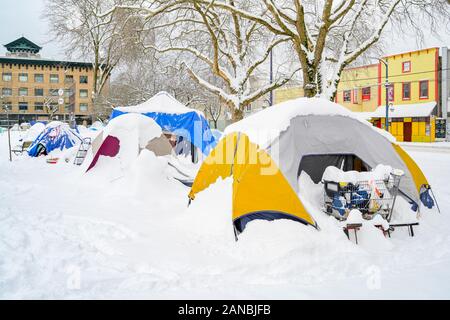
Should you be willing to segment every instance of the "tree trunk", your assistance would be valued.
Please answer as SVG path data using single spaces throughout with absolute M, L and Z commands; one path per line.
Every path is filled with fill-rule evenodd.
M 308 69 L 303 71 L 303 85 L 304 93 L 305 97 L 311 98 L 316 96 L 317 92 L 317 86 L 316 81 L 317 75 L 317 71 L 313 70 L 312 68 L 308 68 Z
M 232 121 L 235 122 L 242 120 L 243 118 L 244 113 L 243 112 L 243 108 L 237 108 L 233 107 Z

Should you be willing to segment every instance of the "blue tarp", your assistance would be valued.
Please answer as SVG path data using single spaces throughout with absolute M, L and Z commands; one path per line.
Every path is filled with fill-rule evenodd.
M 196 111 L 179 114 L 171 114 L 159 112 L 154 112 L 140 113 L 151 118 L 165 131 L 173 133 L 179 136 L 183 136 L 202 151 L 207 156 L 211 150 L 217 143 L 217 142 L 211 131 L 207 120 Z M 113 109 L 110 120 L 121 115 L 128 113 L 128 112 Z
M 56 149 L 60 149 L 61 150 L 70 148 L 82 141 L 81 137 L 66 124 L 61 124 L 54 126 L 45 128 L 43 132 L 38 136 L 28 150 L 28 154 L 33 157 L 39 156 L 39 146 L 41 145 L 44 147 L 47 154 Z

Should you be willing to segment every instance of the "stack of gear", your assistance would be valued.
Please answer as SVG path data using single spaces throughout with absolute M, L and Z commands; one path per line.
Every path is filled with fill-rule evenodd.
M 393 170 L 386 179 L 359 180 L 350 182 L 324 180 L 324 196 L 325 212 L 336 217 L 340 220 L 345 220 L 351 210 L 358 209 L 366 219 L 370 219 L 376 214 L 380 214 L 383 218 L 388 219 L 392 213 L 396 198 L 401 177 L 403 173 L 396 170 Z

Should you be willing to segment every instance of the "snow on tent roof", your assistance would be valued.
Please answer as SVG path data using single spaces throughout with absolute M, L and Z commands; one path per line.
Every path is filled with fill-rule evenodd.
M 208 122 L 202 112 L 185 106 L 166 92 L 161 92 L 142 104 L 136 106 L 126 107 L 117 107 L 113 109 L 110 119 L 120 116 L 127 113 L 140 113 L 153 119 L 161 127 L 163 131 L 170 132 L 185 138 L 202 151 L 206 156 L 216 144 L 216 140 L 212 134 Z
M 40 122 L 36 122 L 35 124 L 28 129 L 26 135 L 24 139 L 24 141 L 33 141 L 40 135 L 42 131 L 44 131 L 46 127 L 45 124 L 44 124 Z
M 436 106 L 436 102 L 434 101 L 432 102 L 415 104 L 411 104 L 395 105 L 389 107 L 389 117 L 392 118 L 415 117 L 426 117 L 430 116 Z M 371 113 L 371 118 L 384 118 L 386 115 L 386 106 L 379 106 L 375 111 Z
M 125 112 L 147 113 L 150 112 L 160 112 L 172 114 L 183 114 L 194 111 L 198 113 L 203 116 L 203 113 L 197 110 L 189 108 L 177 100 L 167 92 L 163 91 L 158 93 L 148 100 L 141 104 L 134 106 L 122 107 L 118 107 L 114 109 Z
M 227 134 L 234 132 L 242 132 L 248 135 L 252 141 L 256 143 L 263 148 L 267 146 L 283 132 L 289 127 L 291 119 L 300 116 L 320 116 L 341 116 L 348 117 L 365 124 L 381 134 L 391 141 L 395 141 L 395 138 L 390 134 L 378 128 L 372 126 L 369 122 L 364 120 L 355 113 L 336 103 L 320 98 L 299 98 L 280 103 L 256 113 L 226 127 L 224 133 Z

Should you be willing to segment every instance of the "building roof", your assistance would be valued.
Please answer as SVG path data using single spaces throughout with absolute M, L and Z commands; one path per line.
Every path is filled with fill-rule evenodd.
M 389 58 L 403 55 L 414 54 L 425 51 L 432 50 L 439 50 L 439 48 L 437 47 L 429 47 L 431 48 L 426 48 L 409 51 L 407 51 L 391 54 L 383 56 L 382 58 Z
M 31 41 L 24 37 L 21 37 L 3 46 L 10 52 L 25 52 L 38 53 L 42 48 Z
M 92 63 L 86 62 L 63 61 L 57 60 L 52 60 L 35 58 L 17 57 L 0 57 L 0 64 L 8 64 L 31 65 L 55 66 L 64 67 L 71 67 L 92 68 Z
M 436 102 L 434 100 L 433 102 L 413 104 L 408 104 L 396 105 L 390 106 L 389 111 L 389 117 L 392 118 L 417 117 L 427 117 L 431 115 L 434 110 L 436 106 Z M 370 114 L 370 118 L 385 118 L 386 110 L 385 106 L 379 106 L 375 111 Z

